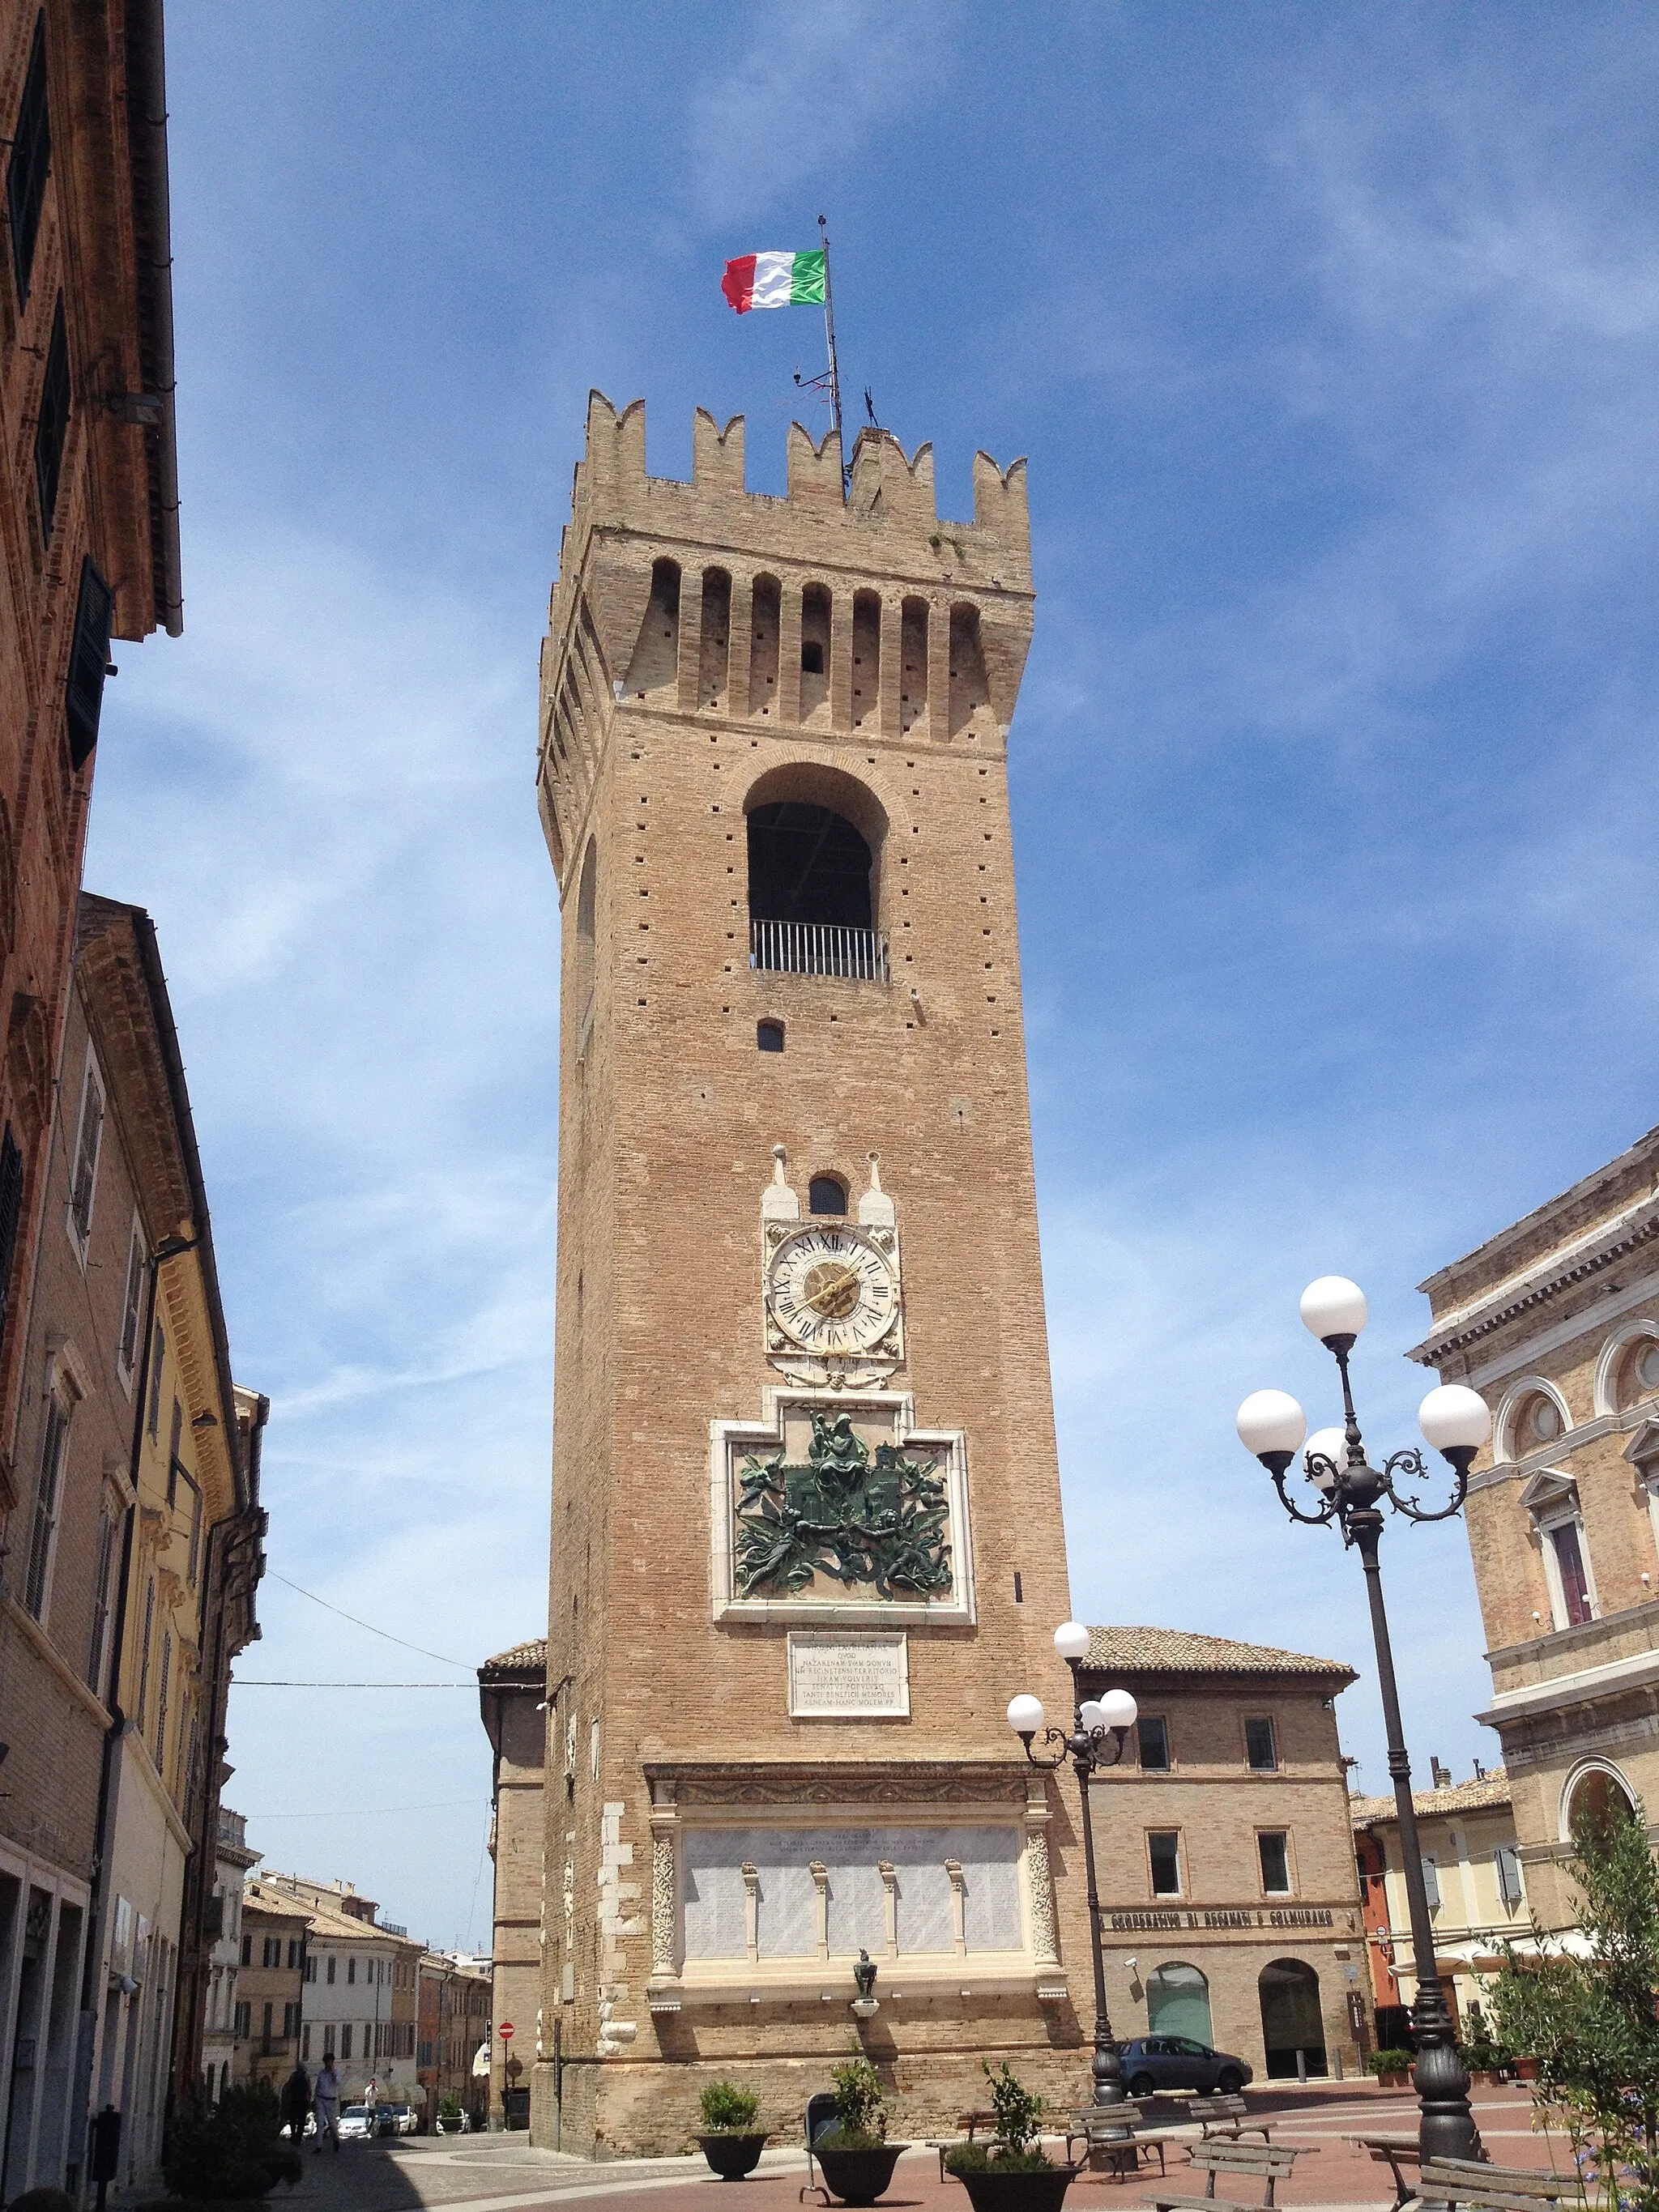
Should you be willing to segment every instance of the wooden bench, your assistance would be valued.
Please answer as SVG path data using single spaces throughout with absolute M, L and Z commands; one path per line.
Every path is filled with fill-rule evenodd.
M 1455 2212 L 1455 2208 L 1469 2208 L 1471 2212 L 1550 2212 L 1560 2203 L 1583 2206 L 1585 2195 L 1577 2172 L 1564 2175 L 1536 2169 L 1506 2167 L 1486 2163 L 1452 2160 L 1431 2160 L 1422 2162 L 1416 2202 L 1425 2206 Z
M 1274 2206 L 1277 2182 L 1289 2179 L 1301 2150 L 1265 2142 L 1258 2144 L 1218 2140 L 1193 2143 L 1189 2154 L 1190 2167 L 1209 2174 L 1204 2196 L 1159 2192 L 1142 2197 L 1139 2203 L 1158 2208 L 1158 2212 L 1215 2212 L 1215 2206 L 1234 2201 L 1218 2197 L 1217 2180 L 1224 2175 L 1261 2182 L 1263 2212 Z
M 1370 2134 L 1345 2135 L 1344 2142 L 1365 2150 L 1375 2162 L 1388 2164 L 1395 2185 L 1395 2212 L 1416 2197 L 1419 2188 L 1415 2172 L 1408 2179 L 1402 2168 L 1418 2166 L 1421 2156 L 1417 2136 Z
M 1091 2171 L 1115 2172 L 1120 2178 L 1140 2168 L 1144 2156 L 1156 2151 L 1161 2177 L 1166 2172 L 1165 2146 L 1193 2122 L 1188 2101 L 1178 2097 L 1154 2096 L 1126 2100 L 1115 2106 L 1081 2108 L 1073 2112 L 1065 2145 L 1065 2158 L 1068 2166 L 1083 2162 L 1073 2159 L 1073 2144 L 1085 2143 Z
M 1202 2140 L 1223 2137 L 1237 2141 L 1245 2132 L 1260 2133 L 1264 2142 L 1269 2140 L 1272 2124 L 1250 2112 L 1243 2094 L 1224 2095 L 1218 2094 L 1198 2099 L 1191 2114 L 1200 2124 Z

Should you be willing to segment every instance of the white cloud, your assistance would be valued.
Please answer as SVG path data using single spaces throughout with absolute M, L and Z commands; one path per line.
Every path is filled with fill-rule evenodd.
M 854 158 L 883 125 L 917 104 L 936 100 L 949 70 L 948 15 L 935 0 L 826 0 L 811 8 L 769 0 L 749 18 L 747 48 L 705 76 L 690 96 L 688 136 L 694 190 L 701 211 L 710 222 L 761 221 L 789 191 Z M 807 246 L 812 240 L 768 239 L 757 235 L 737 251 Z

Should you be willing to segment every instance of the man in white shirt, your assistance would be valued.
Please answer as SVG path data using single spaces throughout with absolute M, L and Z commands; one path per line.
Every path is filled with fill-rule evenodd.
M 320 2069 L 316 2078 L 314 2098 L 316 2122 L 315 2154 L 320 2154 L 325 2137 L 328 2139 L 336 2155 L 339 2148 L 339 2113 L 340 2079 L 337 2070 L 334 2051 L 329 2050 L 325 2051 Z

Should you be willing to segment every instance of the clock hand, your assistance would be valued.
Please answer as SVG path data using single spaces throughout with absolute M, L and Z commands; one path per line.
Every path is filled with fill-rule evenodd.
M 803 1306 L 816 1307 L 837 1295 L 849 1285 L 858 1284 L 860 1280 L 856 1268 L 851 1268 L 813 1295 L 802 1300 Z

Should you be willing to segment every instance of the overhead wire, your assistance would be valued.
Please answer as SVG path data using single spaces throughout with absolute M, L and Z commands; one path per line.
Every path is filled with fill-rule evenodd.
M 396 1644 L 445 1663 L 466 1666 L 469 1662 L 416 1645 L 348 1613 L 274 1570 L 267 1568 L 267 1577 L 280 1583 L 325 1609 L 363 1629 Z

